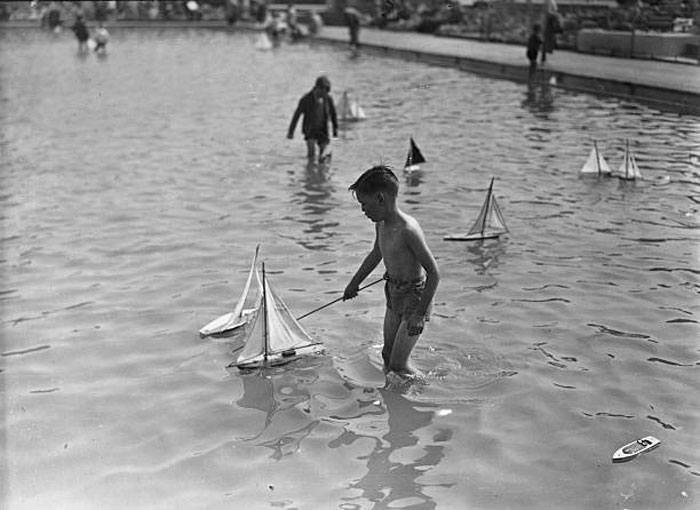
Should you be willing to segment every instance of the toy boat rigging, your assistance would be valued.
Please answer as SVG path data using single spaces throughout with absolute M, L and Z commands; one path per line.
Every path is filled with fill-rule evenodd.
M 251 316 L 255 314 L 259 306 L 260 297 L 251 296 L 251 286 L 254 274 L 257 278 L 258 286 L 258 294 L 261 294 L 262 285 L 256 267 L 259 251 L 259 245 L 257 245 L 255 252 L 244 288 L 240 297 L 232 312 L 223 315 L 215 319 L 204 326 L 198 331 L 202 338 L 207 336 L 229 332 L 237 329 L 245 325 Z
M 244 369 L 274 366 L 289 362 L 303 355 L 319 353 L 324 351 L 324 346 L 319 342 L 314 341 L 296 320 L 282 300 L 271 287 L 265 272 L 265 268 L 263 263 L 262 272 L 262 298 L 259 311 L 255 316 L 253 326 L 244 346 L 236 361 L 229 365 Z
M 594 145 L 585 164 L 580 171 L 580 175 L 585 176 L 596 176 L 598 177 L 611 175 L 611 170 L 601 152 L 598 149 L 597 144 L 594 140 Z
M 479 215 L 469 231 L 465 234 L 456 234 L 445 236 L 443 240 L 456 241 L 472 241 L 496 238 L 503 234 L 509 232 L 493 192 L 493 184 L 494 178 L 492 177 L 486 197 L 480 211 Z
M 412 171 L 420 169 L 420 164 L 426 162 L 426 160 L 419 149 L 415 142 L 411 136 L 410 141 L 410 146 L 407 158 L 404 169 L 407 171 Z

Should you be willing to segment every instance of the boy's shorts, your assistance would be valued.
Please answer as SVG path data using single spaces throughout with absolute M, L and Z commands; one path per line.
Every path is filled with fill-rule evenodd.
M 386 299 L 386 307 L 401 319 L 408 319 L 411 314 L 415 312 L 421 301 L 425 286 L 425 282 L 424 278 L 420 278 L 410 281 L 405 281 L 399 280 L 385 273 L 384 278 L 386 282 L 384 290 Z M 426 311 L 425 320 L 429 322 L 432 303 Z
M 320 130 L 312 130 L 305 136 L 305 140 L 314 140 L 320 145 L 329 145 L 330 139 L 328 133 L 324 131 Z

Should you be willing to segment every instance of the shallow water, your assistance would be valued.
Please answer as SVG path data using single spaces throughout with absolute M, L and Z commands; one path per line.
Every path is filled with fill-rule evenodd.
M 698 341 L 699 292 L 700 120 L 619 100 L 488 79 L 449 69 L 369 56 L 350 61 L 343 50 L 302 44 L 259 53 L 252 35 L 211 31 L 115 29 L 107 57 L 77 57 L 73 37 L 32 31 L 0 31 L 0 89 L 2 124 L 2 352 L 5 509 L 281 508 L 288 509 L 573 508 L 697 508 L 700 496 Z M 412 135 L 429 161 L 421 172 L 402 182 L 401 206 L 419 219 L 443 272 L 432 319 L 414 353 L 415 364 L 427 374 L 427 384 L 387 385 L 377 364 L 384 299 L 378 286 L 302 320 L 312 335 L 326 343 L 327 355 L 264 371 L 245 373 L 225 368 L 233 358 L 230 339 L 199 339 L 198 327 L 230 309 L 242 286 L 257 242 L 277 291 L 299 315 L 337 297 L 371 245 L 373 230 L 346 189 L 362 170 L 380 161 L 401 165 Z M 360 97 L 369 119 L 342 129 L 328 169 L 307 168 L 302 138 L 284 139 L 294 105 L 322 71 L 330 75 L 336 95 L 346 88 Z M 472 245 L 442 241 L 445 234 L 466 230 L 478 211 L 491 176 L 511 233 L 499 241 Z M 647 181 L 633 184 L 577 178 L 594 137 L 613 168 L 619 164 L 628 137 Z M 661 439 L 661 447 L 626 464 L 611 464 L 615 449 L 646 434 Z

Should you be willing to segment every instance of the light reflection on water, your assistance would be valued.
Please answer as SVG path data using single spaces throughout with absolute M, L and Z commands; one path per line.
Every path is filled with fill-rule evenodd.
M 686 508 L 695 501 L 700 459 L 692 446 L 697 435 L 698 241 L 700 122 L 630 102 L 482 78 L 453 70 L 372 57 L 349 60 L 344 53 L 327 47 L 285 46 L 274 52 L 254 52 L 252 36 L 211 30 L 114 30 L 107 58 L 76 57 L 73 39 L 37 32 L 0 32 L 2 123 L 2 328 L 9 508 L 228 508 L 232 506 L 296 508 L 607 508 L 615 506 Z M 250 256 L 259 241 L 274 284 L 294 312 L 304 312 L 336 298 L 371 245 L 373 230 L 346 189 L 362 170 L 380 161 L 402 165 L 412 135 L 428 160 L 421 171 L 403 176 L 402 206 L 420 220 L 443 274 L 431 323 L 415 352 L 415 363 L 429 375 L 427 384 L 385 386 L 377 358 L 384 298 L 378 287 L 303 320 L 306 327 L 327 345 L 328 355 L 257 374 L 228 369 L 233 341 L 198 339 L 197 328 L 232 305 L 246 276 Z M 290 142 L 284 138 L 293 106 L 321 71 L 330 74 L 337 97 L 346 88 L 358 95 L 369 119 L 343 127 L 327 167 L 306 164 L 301 134 Z M 478 211 L 491 176 L 511 233 L 500 241 L 468 245 L 442 242 L 444 234 L 466 230 Z M 618 165 L 628 137 L 647 181 L 635 184 L 577 179 L 594 138 L 613 168 Z M 611 466 L 610 457 L 618 446 L 649 433 L 661 439 L 663 447 L 627 465 Z

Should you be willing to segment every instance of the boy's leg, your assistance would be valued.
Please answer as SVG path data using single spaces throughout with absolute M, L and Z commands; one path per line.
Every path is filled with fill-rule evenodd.
M 392 352 L 394 348 L 394 345 L 401 322 L 400 317 L 395 314 L 391 309 L 387 308 L 385 314 L 383 328 L 384 344 L 382 352 L 382 356 L 384 364 L 384 367 L 387 371 L 391 369 L 391 364 Z
M 420 337 L 420 334 L 412 336 L 408 336 L 408 322 L 402 319 L 393 342 L 389 364 L 389 369 L 401 375 L 412 375 L 416 371 L 410 367 L 408 361 L 411 353 L 416 343 Z
M 307 158 L 312 159 L 316 158 L 315 157 L 315 149 L 316 141 L 313 139 L 306 139 L 307 149 Z

